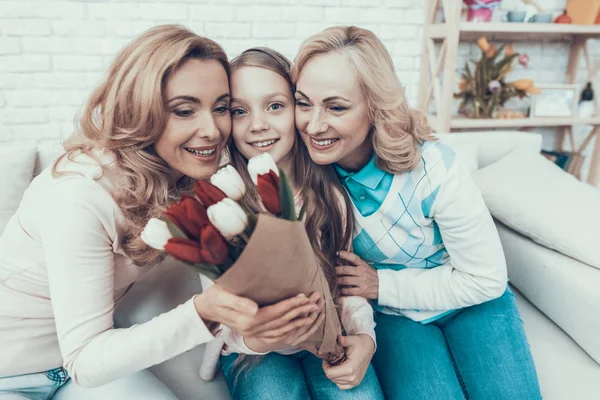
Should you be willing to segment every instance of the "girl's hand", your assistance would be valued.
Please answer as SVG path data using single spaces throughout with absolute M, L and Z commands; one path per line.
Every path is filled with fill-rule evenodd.
M 311 312 L 298 315 L 293 309 L 279 321 L 288 321 L 283 325 L 278 327 L 273 324 L 273 328 L 254 335 L 248 335 L 244 337 L 244 341 L 247 347 L 256 352 L 263 353 L 280 349 L 300 346 L 317 331 L 322 324 L 325 316 L 324 311 L 324 302 L 320 297 L 320 293 L 313 293 L 309 299 L 309 304 L 316 302 L 316 307 Z
M 273 305 L 261 308 L 253 301 L 247 298 L 235 295 L 222 288 L 217 284 L 213 284 L 201 294 L 194 297 L 195 307 L 199 315 L 208 325 L 217 323 L 226 325 L 234 331 L 243 336 L 270 335 L 287 333 L 291 330 L 303 328 L 312 324 L 313 320 L 306 316 L 318 309 L 317 300 L 307 298 L 304 294 L 287 299 Z
M 341 289 L 341 294 L 345 296 L 360 296 L 364 298 L 374 300 L 378 298 L 379 282 L 377 271 L 355 254 L 345 251 L 340 251 L 337 256 L 343 260 L 347 261 L 351 264 L 336 267 L 337 282 Z
M 323 369 L 327 377 L 333 382 L 342 390 L 349 390 L 359 385 L 364 377 L 369 366 L 375 350 L 375 345 L 372 338 L 368 335 L 364 334 L 360 334 L 355 336 L 338 336 L 338 343 L 346 348 L 347 359 L 342 364 L 335 366 L 331 366 L 327 361 L 323 360 Z

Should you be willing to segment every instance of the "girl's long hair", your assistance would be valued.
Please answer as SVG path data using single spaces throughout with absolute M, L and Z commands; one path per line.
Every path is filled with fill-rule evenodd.
M 338 289 L 335 270 L 336 262 L 336 253 L 347 248 L 352 236 L 352 219 L 350 201 L 346 192 L 342 187 L 332 166 L 320 166 L 312 162 L 305 144 L 296 133 L 296 138 L 292 153 L 291 179 L 299 186 L 299 199 L 306 211 L 305 224 L 309 239 L 318 261 L 327 279 L 332 295 L 336 299 L 338 295 Z M 294 91 L 290 73 L 291 62 L 277 51 L 267 48 L 258 47 L 249 49 L 231 61 L 231 68 L 232 72 L 241 67 L 258 67 L 267 69 L 283 77 L 288 83 L 292 95 Z M 232 140 L 229 146 L 232 164 L 240 173 L 247 187 L 247 202 L 257 209 L 259 206 L 259 197 L 247 171 L 248 159 L 238 150 Z
M 222 48 L 212 40 L 199 36 L 184 27 L 176 25 L 163 25 L 149 29 L 131 42 L 120 51 L 112 63 L 104 80 L 92 93 L 83 111 L 76 132 L 63 144 L 66 151 L 55 163 L 52 172 L 55 176 L 67 173 L 58 169 L 59 164 L 65 157 L 72 161 L 77 154 L 85 154 L 97 160 L 94 150 L 99 148 L 116 154 L 116 171 L 121 180 L 112 196 L 122 211 L 127 225 L 122 244 L 126 252 L 137 265 L 152 263 L 161 259 L 159 252 L 151 248 L 141 240 L 140 235 L 149 217 L 159 217 L 169 203 L 179 198 L 180 194 L 191 190 L 192 180 L 186 177 L 179 180 L 174 187 L 169 184 L 170 168 L 155 152 L 154 146 L 165 129 L 168 116 L 163 102 L 166 82 L 171 73 L 189 59 L 215 60 L 219 61 L 229 76 L 228 58 Z
M 396 75 L 392 59 L 382 42 L 371 31 L 353 26 L 335 26 L 327 29 L 309 38 L 302 44 L 296 57 L 292 72 L 293 83 L 297 82 L 300 72 L 308 60 L 317 55 L 332 52 L 342 52 L 348 56 L 358 75 L 360 84 L 367 101 L 372 130 L 371 138 L 375 156 L 376 165 L 381 169 L 394 174 L 412 170 L 420 160 L 419 145 L 426 141 L 436 141 L 424 114 L 417 110 L 409 109 L 405 96 L 405 91 Z

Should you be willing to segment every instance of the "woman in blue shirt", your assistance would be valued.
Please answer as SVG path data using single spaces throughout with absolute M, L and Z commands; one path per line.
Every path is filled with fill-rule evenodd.
M 344 264 L 336 268 L 343 295 L 359 295 L 371 300 L 376 310 L 378 346 L 373 362 L 387 399 L 434 399 L 445 398 L 496 399 L 541 399 L 535 368 L 513 294 L 507 287 L 506 265 L 501 245 L 491 217 L 478 190 L 464 167 L 458 163 L 453 149 L 436 141 L 422 114 L 408 108 L 403 89 L 395 73 L 391 57 L 379 39 L 370 31 L 354 27 L 332 27 L 310 38 L 300 47 L 292 75 L 296 86 L 296 125 L 314 163 L 333 164 L 353 203 L 354 225 L 354 253 L 339 252 Z

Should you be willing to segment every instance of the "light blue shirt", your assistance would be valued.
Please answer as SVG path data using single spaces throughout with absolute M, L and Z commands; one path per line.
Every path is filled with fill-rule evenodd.
M 362 216 L 369 216 L 376 212 L 381 206 L 389 191 L 393 181 L 394 175 L 378 168 L 375 162 L 375 154 L 370 161 L 360 170 L 356 172 L 348 172 L 338 165 L 334 163 L 334 167 L 341 180 L 342 184 L 348 192 L 352 201 Z

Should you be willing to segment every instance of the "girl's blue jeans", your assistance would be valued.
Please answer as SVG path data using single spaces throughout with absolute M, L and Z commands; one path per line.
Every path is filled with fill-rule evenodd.
M 350 390 L 341 390 L 331 381 L 327 378 L 323 370 L 321 360 L 306 350 L 292 355 L 283 355 L 276 353 L 270 353 L 262 357 L 260 361 L 252 364 L 238 372 L 235 363 L 239 354 L 233 354 L 221 357 L 221 365 L 230 392 L 234 400 L 308 399 L 329 400 L 371 400 L 384 400 L 383 395 L 372 365 L 370 365 L 360 385 Z
M 373 363 L 386 398 L 407 400 L 420 399 L 522 400 L 541 399 L 540 389 L 534 363 L 513 292 L 508 289 L 500 298 L 464 309 L 457 313 L 428 324 L 422 324 L 403 317 L 376 313 L 376 330 L 378 346 Z

